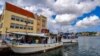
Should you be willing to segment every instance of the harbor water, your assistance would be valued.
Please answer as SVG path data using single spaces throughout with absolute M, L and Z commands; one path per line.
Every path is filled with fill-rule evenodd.
M 11 51 L 6 52 L 1 54 L 0 56 L 100 56 L 100 36 L 95 36 L 97 37 L 91 36 L 89 37 L 79 37 L 78 40 L 78 44 L 74 45 L 64 46 L 63 47 L 52 50 L 49 51 L 44 53 L 38 53 L 24 54 L 18 54 L 14 53 Z

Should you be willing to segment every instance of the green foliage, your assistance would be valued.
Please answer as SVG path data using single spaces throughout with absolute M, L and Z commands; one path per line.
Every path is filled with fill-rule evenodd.
M 84 36 L 95 36 L 97 32 L 78 32 L 77 35 Z

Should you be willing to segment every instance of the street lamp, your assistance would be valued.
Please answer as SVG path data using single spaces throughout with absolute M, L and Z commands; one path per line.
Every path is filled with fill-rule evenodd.
M 27 29 L 28 27 L 28 20 L 27 18 L 25 22 L 26 26 L 25 29 L 26 27 L 26 35 L 28 35 Z

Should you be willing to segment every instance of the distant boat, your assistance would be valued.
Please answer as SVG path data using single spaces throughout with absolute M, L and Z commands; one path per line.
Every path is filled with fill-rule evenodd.
M 61 41 L 64 43 L 62 44 L 73 43 L 77 43 L 78 41 L 78 36 L 76 34 L 70 33 L 66 33 L 64 34 L 63 35 Z
M 34 34 L 30 33 L 27 35 L 20 33 L 15 33 L 17 34 L 24 35 L 22 36 L 24 37 L 20 38 L 15 39 L 17 38 L 13 39 L 6 38 L 5 41 L 9 47 L 10 47 L 13 52 L 18 53 L 24 53 L 22 54 L 26 53 L 30 53 L 41 52 L 39 51 L 45 52 L 47 50 L 55 48 L 60 47 L 64 44 L 60 43 L 62 42 L 58 43 L 54 42 L 56 43 L 51 42 L 53 43 L 49 42 L 53 40 L 49 37 L 47 36 L 46 36 L 43 34 Z

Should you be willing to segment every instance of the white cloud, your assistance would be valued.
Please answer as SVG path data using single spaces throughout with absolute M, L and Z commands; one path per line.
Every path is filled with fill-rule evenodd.
M 58 24 L 65 25 L 69 25 L 74 19 L 75 21 L 76 15 L 72 14 L 63 14 L 61 15 L 57 15 L 55 19 Z
M 0 9 L 0 14 L 2 14 L 2 11 Z
M 71 25 L 66 25 L 68 26 L 63 26 L 61 31 L 64 32 L 77 32 L 77 28 L 76 27 Z
M 76 26 L 82 28 L 80 27 L 85 28 L 92 26 L 100 25 L 100 18 L 98 16 L 92 15 L 94 16 L 87 17 L 82 20 L 78 21 L 76 24 Z
M 62 26 L 66 28 L 66 26 L 71 24 L 71 22 L 77 18 L 79 16 L 85 13 L 87 13 L 94 9 L 95 9 L 96 6 L 100 6 L 100 0 L 55 0 L 57 1 L 53 0 L 0 0 L 0 3 L 3 3 L 3 5 L 5 1 L 11 2 L 28 10 L 34 13 L 36 13 L 40 15 L 40 14 L 44 15 L 48 18 L 47 22 L 48 20 L 48 24 L 47 24 L 50 30 L 53 30 L 51 31 L 55 30 L 56 33 L 56 29 L 61 28 L 58 26 L 62 25 L 64 25 Z M 57 15 L 55 20 L 52 20 L 51 16 L 56 13 Z M 74 27 L 69 27 L 70 29 Z M 52 21 L 54 22 L 51 22 Z
M 57 0 L 55 3 L 55 0 L 1 0 L 0 1 L 1 2 L 5 3 L 3 2 L 6 1 L 11 2 L 17 5 L 24 6 L 35 7 L 33 6 L 40 7 L 46 7 L 47 9 L 47 7 L 58 14 L 75 14 L 79 16 L 79 15 L 90 11 L 96 7 L 98 5 L 100 5 L 100 1 L 98 0 L 92 0 L 94 1 L 90 0 Z
M 29 11 L 34 12 L 32 13 L 36 13 L 36 10 L 39 8 L 35 6 L 25 6 L 24 8 Z
M 54 11 L 58 13 L 59 14 L 67 14 L 65 13 L 70 14 L 75 14 L 79 16 L 80 14 L 87 13 L 94 9 L 96 6 L 100 5 L 100 3 L 99 5 L 100 1 L 96 0 L 91 1 L 93 0 L 83 0 L 85 1 L 81 0 L 56 0 L 58 1 L 54 3 L 54 8 L 53 6 Z
M 50 32 L 57 33 L 58 33 L 59 27 L 58 23 L 57 25 L 56 22 L 56 21 L 52 19 L 49 19 L 48 22 L 48 27 L 50 31 Z
M 55 2 L 53 6 L 55 6 L 53 8 L 55 12 L 58 12 L 56 13 L 60 14 L 73 13 L 78 13 L 74 10 L 78 10 L 75 4 L 79 1 L 77 0 L 57 0 L 57 2 Z M 73 10 L 73 8 L 74 8 L 74 9 Z
M 50 18 L 49 23 L 48 25 L 50 26 L 48 26 L 50 31 L 54 33 L 63 32 L 76 32 L 77 30 L 76 26 L 68 25 L 59 25 L 56 21 L 56 20 L 51 19 L 53 20 L 51 20 Z
M 49 8 L 52 4 L 53 2 L 54 4 L 55 0 L 21 0 L 21 1 L 22 4 L 28 6 L 26 5 L 30 6 L 34 5 L 37 6 L 48 7 L 49 5 Z M 19 0 L 19 1 L 20 1 L 20 0 Z

